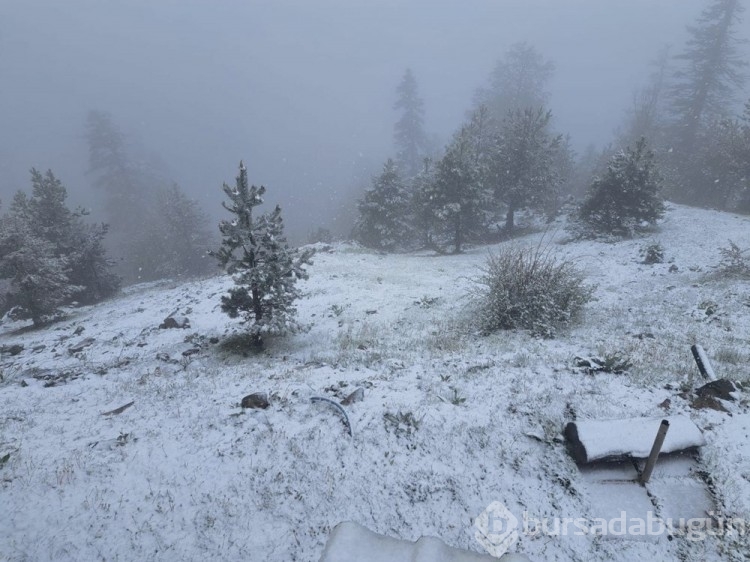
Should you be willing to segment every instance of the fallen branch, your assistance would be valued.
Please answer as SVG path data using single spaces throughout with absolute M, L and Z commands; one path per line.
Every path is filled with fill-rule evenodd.
M 134 404 L 134 401 L 131 401 L 131 402 L 124 405 L 113 410 L 106 412 L 105 412 L 100 415 L 107 416 L 112 416 L 121 414 L 123 412 Z

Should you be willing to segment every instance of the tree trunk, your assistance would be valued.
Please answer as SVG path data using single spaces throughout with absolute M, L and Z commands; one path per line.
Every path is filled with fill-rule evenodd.
M 262 318 L 263 316 L 263 311 L 262 307 L 260 294 L 257 288 L 252 288 L 252 295 L 253 311 L 255 315 L 255 320 L 257 324 Z
M 454 253 L 457 254 L 461 253 L 461 249 L 463 240 L 462 224 L 460 212 L 456 218 L 455 226 L 454 243 L 455 246 Z
M 507 212 L 506 217 L 506 221 L 505 226 L 506 234 L 510 236 L 512 234 L 514 227 L 514 219 L 515 209 L 513 205 L 510 205 Z

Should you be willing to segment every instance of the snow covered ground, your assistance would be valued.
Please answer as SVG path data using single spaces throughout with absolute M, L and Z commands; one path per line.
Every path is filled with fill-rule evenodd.
M 133 287 L 113 301 L 72 311 L 66 320 L 33 332 L 17 323 L 0 326 L 5 352 L 0 359 L 0 560 L 318 560 L 331 529 L 342 520 L 353 520 L 378 533 L 412 541 L 429 534 L 455 547 L 484 552 L 474 537 L 474 520 L 491 502 L 501 502 L 519 516 L 525 510 L 535 517 L 582 517 L 591 511 L 592 497 L 561 439 L 562 427 L 569 420 L 688 415 L 703 431 L 707 442 L 697 461 L 722 513 L 750 521 L 750 408 L 744 395 L 725 412 L 692 409 L 682 390 L 699 376 L 688 347 L 697 342 L 705 347 L 719 376 L 750 382 L 750 282 L 716 278 L 713 270 L 729 240 L 750 248 L 750 219 L 729 214 L 671 206 L 661 228 L 650 237 L 610 244 L 602 242 L 561 243 L 563 231 L 547 232 L 553 251 L 576 260 L 596 289 L 580 325 L 549 341 L 515 331 L 481 337 L 471 322 L 467 290 L 491 247 L 479 247 L 457 256 L 410 255 L 382 256 L 345 244 L 317 254 L 299 306 L 301 321 L 312 324 L 309 332 L 271 341 L 264 354 L 244 356 L 226 344 L 238 325 L 219 311 L 219 297 L 231 284 L 226 278 Z M 585 536 L 522 536 L 514 548 L 537 560 L 745 560 L 750 554 L 747 537 L 637 541 Z M 621 352 L 634 363 L 628 374 L 588 373 L 576 366 L 575 357 L 600 356 Z M 343 398 L 361 385 L 365 399 L 346 407 L 354 432 L 350 438 L 335 411 L 310 397 Z M 268 392 L 272 406 L 265 410 L 242 410 L 240 400 L 252 392 Z M 664 246 L 666 263 L 642 265 L 641 249 L 655 241 Z M 190 317 L 190 329 L 158 329 L 165 316 L 174 313 Z M 513 243 L 537 243 L 541 233 Z M 16 356 L 9 352 L 14 344 L 24 345 Z M 133 401 L 120 413 L 109 412 Z

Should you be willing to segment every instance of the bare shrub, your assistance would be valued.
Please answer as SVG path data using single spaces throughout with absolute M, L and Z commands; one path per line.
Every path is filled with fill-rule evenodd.
M 721 260 L 718 268 L 718 272 L 721 276 L 748 278 L 750 277 L 750 262 L 747 249 L 741 249 L 734 241 L 729 240 L 729 246 L 720 249 Z
M 590 300 L 594 288 L 585 284 L 583 274 L 570 260 L 558 258 L 545 246 L 527 247 L 510 245 L 503 248 L 498 254 L 490 255 L 475 286 L 474 295 L 477 301 L 481 326 L 484 331 L 490 332 L 502 329 L 526 329 L 538 336 L 553 338 L 558 329 L 574 321 L 585 303 Z

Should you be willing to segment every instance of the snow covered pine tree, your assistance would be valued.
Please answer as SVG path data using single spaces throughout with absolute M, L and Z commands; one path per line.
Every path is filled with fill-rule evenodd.
M 406 187 L 400 177 L 396 165 L 390 157 L 385 164 L 382 173 L 373 178 L 371 188 L 367 189 L 362 200 L 358 202 L 359 217 L 355 226 L 355 236 L 358 241 L 367 247 L 388 251 L 394 251 L 404 247 L 409 237 L 409 229 L 407 223 L 408 202 L 409 198 Z
M 614 155 L 608 164 L 606 172 L 600 177 L 596 177 L 591 185 L 588 195 L 579 210 L 579 218 L 589 230 L 581 235 L 610 234 L 623 237 L 630 236 L 642 229 L 644 224 L 654 225 L 665 213 L 665 205 L 660 193 L 662 179 L 656 167 L 654 153 L 647 147 L 645 138 L 641 138 L 636 144 L 634 148 L 628 147 Z
M 306 279 L 308 275 L 303 266 L 311 264 L 312 250 L 307 249 L 301 252 L 289 248 L 283 233 L 281 210 L 278 204 L 272 213 L 253 217 L 253 208 L 262 204 L 265 187 L 257 187 L 248 183 L 246 166 L 241 161 L 235 187 L 223 183 L 223 191 L 230 200 L 222 205 L 235 217 L 230 221 L 221 221 L 219 227 L 222 237 L 222 246 L 217 252 L 213 252 L 222 267 L 232 276 L 236 286 L 230 290 L 228 295 L 222 296 L 222 310 L 232 318 L 242 315 L 245 321 L 251 324 L 249 330 L 253 345 L 259 348 L 263 346 L 263 335 L 280 335 L 298 330 L 300 326 L 295 320 L 296 310 L 294 302 L 301 295 L 295 285 L 298 279 Z

